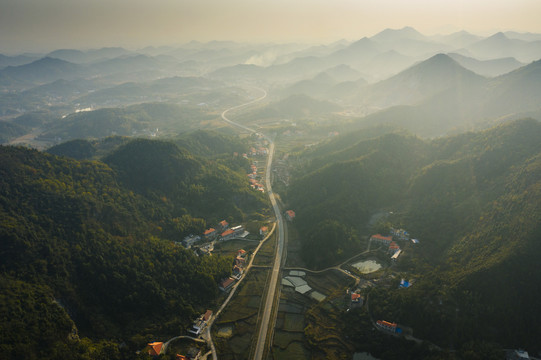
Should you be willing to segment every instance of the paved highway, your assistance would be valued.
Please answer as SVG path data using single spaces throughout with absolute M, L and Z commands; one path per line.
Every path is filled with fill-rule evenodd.
M 264 306 L 254 357 L 257 360 L 262 359 L 265 349 L 265 345 L 269 329 L 269 325 L 278 282 L 278 278 L 280 271 L 281 263 L 284 252 L 285 233 L 284 228 L 284 221 L 280 209 L 272 191 L 271 178 L 272 163 L 275 149 L 274 141 L 263 134 L 269 143 L 269 155 L 267 161 L 265 176 L 265 183 L 268 194 L 276 216 L 278 233 L 277 249 L 275 254 L 275 258 Z M 264 95 L 250 102 L 227 109 L 221 115 L 222 119 L 226 122 L 232 125 L 251 132 L 256 132 L 255 130 L 241 124 L 231 121 L 226 115 L 229 111 L 244 107 L 264 99 L 267 95 L 266 91 L 260 88 Z

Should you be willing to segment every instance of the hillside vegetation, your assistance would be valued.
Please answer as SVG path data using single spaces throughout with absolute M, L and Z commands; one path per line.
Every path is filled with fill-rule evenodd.
M 213 302 L 218 294 L 217 281 L 230 272 L 231 258 L 219 256 L 199 257 L 172 242 L 190 233 L 202 232 L 212 220 L 225 218 L 231 221 L 241 221 L 253 212 L 265 213 L 266 204 L 261 194 L 251 191 L 244 175 L 216 162 L 197 157 L 171 143 L 143 140 L 135 140 L 119 147 L 106 157 L 105 161 L 81 161 L 17 147 L 0 147 L 0 247 L 2 300 L 0 310 L 3 319 L 1 347 L 4 355 L 10 358 L 33 356 L 41 358 L 98 358 L 108 352 L 107 358 L 121 358 L 118 343 L 125 341 L 131 354 L 156 336 L 178 334 L 193 318 Z
M 496 342 L 507 348 L 524 346 L 537 351 L 539 333 L 522 325 L 541 316 L 535 303 L 541 294 L 539 286 L 541 275 L 535 263 L 541 254 L 538 246 L 541 214 L 541 124 L 533 120 L 521 120 L 476 133 L 469 133 L 428 142 L 402 135 L 388 135 L 352 144 L 346 141 L 342 148 L 339 141 L 334 141 L 335 152 L 313 158 L 299 171 L 307 173 L 293 182 L 288 193 L 289 206 L 297 210 L 297 226 L 303 234 L 302 244 L 307 253 L 304 260 L 313 267 L 325 267 L 347 257 L 353 251 L 360 251 L 363 237 L 377 230 L 369 225 L 371 215 L 383 211 L 394 212 L 387 220 L 396 226 L 404 226 L 421 241 L 421 246 L 402 256 L 397 267 L 420 279 L 411 290 L 403 291 L 379 288 L 371 296 L 371 309 L 377 318 L 391 319 L 413 327 L 418 337 L 428 339 L 444 346 L 462 344 L 469 340 Z

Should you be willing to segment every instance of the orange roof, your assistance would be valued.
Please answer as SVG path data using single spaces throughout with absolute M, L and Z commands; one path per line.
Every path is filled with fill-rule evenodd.
M 287 215 L 291 218 L 294 218 L 295 216 L 295 212 L 292 210 L 288 210 L 286 211 Z
M 213 311 L 212 313 L 212 310 L 207 310 L 203 316 L 203 320 L 205 321 L 209 321 L 208 320 L 212 315 Z
M 230 277 L 229 278 L 224 280 L 221 284 L 222 288 L 226 288 L 230 285 L 236 280 Z
M 222 220 L 219 224 L 222 226 L 227 226 L 228 224 L 228 222 L 224 220 Z
M 154 343 L 149 343 L 148 345 L 150 348 L 148 353 L 152 356 L 159 356 L 163 346 L 163 342 L 152 342 Z
M 247 252 L 243 249 L 239 249 L 238 252 L 239 254 L 243 254 Z
M 395 323 L 391 323 L 387 321 L 378 320 L 377 323 L 377 324 L 386 326 L 391 327 L 397 327 L 397 324 Z
M 204 233 L 204 235 L 207 235 L 211 233 L 217 231 L 213 228 L 211 228 L 207 229 Z
M 397 245 L 397 243 L 393 241 L 392 241 L 389 246 L 389 249 L 400 249 L 399 245 Z
M 361 295 L 356 293 L 352 293 L 351 295 L 351 299 L 352 301 L 355 300 L 359 299 L 361 296 Z
M 185 356 L 184 355 L 176 354 L 176 355 L 175 359 L 178 360 L 187 360 L 189 359 Z
M 229 229 L 225 231 L 220 235 L 223 237 L 224 237 L 228 235 L 232 234 L 235 232 L 231 229 Z
M 259 229 L 263 232 L 267 232 L 268 231 L 268 227 L 266 226 L 264 226 Z
M 392 237 L 390 236 L 386 237 L 381 235 L 382 234 L 375 234 L 374 236 L 373 234 L 371 238 L 376 239 L 388 241 L 392 241 Z

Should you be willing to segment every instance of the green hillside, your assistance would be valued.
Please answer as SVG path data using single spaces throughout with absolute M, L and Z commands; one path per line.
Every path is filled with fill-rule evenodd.
M 231 259 L 223 256 L 199 257 L 170 241 L 204 229 L 213 218 L 201 218 L 210 205 L 214 216 L 238 221 L 252 211 L 265 212 L 261 194 L 250 193 L 244 176 L 209 160 L 199 159 L 170 143 L 137 140 L 120 147 L 107 158 L 108 165 L 99 161 L 81 161 L 16 147 L 0 147 L 0 250 L 1 294 L 0 311 L 3 321 L 0 327 L 2 353 L 9 358 L 120 358 L 141 348 L 150 340 L 178 334 L 197 315 L 214 302 L 218 294 L 217 281 L 230 272 Z M 125 350 L 119 350 L 118 343 L 126 342 Z
M 306 175 L 295 180 L 288 191 L 289 206 L 297 210 L 297 227 L 302 234 L 303 248 L 316 252 L 317 262 L 306 256 L 305 261 L 312 266 L 325 267 L 347 257 L 348 249 L 360 251 L 363 236 L 377 230 L 367 225 L 370 216 L 382 210 L 394 212 L 386 221 L 397 226 L 404 226 L 422 242 L 416 251 L 406 252 L 397 264 L 397 271 L 408 271 L 418 282 L 408 291 L 380 288 L 373 291 L 370 308 L 376 318 L 391 319 L 415 328 L 415 335 L 445 347 L 460 346 L 468 341 L 495 342 L 506 348 L 525 347 L 538 352 L 539 332 L 523 325 L 541 317 L 536 301 L 541 295 L 541 274 L 535 263 L 541 254 L 538 248 L 541 212 L 541 124 L 534 120 L 521 120 L 476 133 L 469 133 L 427 142 L 401 135 L 385 136 L 352 144 L 346 140 L 344 147 L 308 162 Z

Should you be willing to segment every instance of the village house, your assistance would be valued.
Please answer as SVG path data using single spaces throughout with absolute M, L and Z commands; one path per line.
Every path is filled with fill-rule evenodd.
M 220 283 L 219 288 L 221 291 L 228 292 L 233 286 L 235 282 L 235 279 L 231 277 L 225 279 Z
M 392 241 L 393 241 L 391 236 L 384 236 L 380 234 L 376 234 L 371 236 L 370 241 L 388 246 L 390 245 Z
M 294 211 L 292 210 L 288 210 L 285 212 L 286 218 L 288 221 L 292 221 L 295 217 L 296 215 Z
M 223 232 L 222 232 L 220 236 L 220 240 L 225 241 L 232 239 L 235 235 L 235 234 L 234 230 L 230 229 L 228 229 Z
M 217 232 L 214 228 L 210 228 L 204 231 L 206 232 L 203 233 L 203 237 L 208 240 L 211 240 L 215 238 L 217 234 Z
M 363 304 L 363 299 L 361 295 L 361 294 L 353 292 L 352 294 L 351 292 L 351 305 L 354 306 L 362 306 Z
M 245 263 L 245 258 L 240 256 L 237 256 L 235 259 L 235 265 L 240 267 L 244 267 Z
M 392 323 L 385 321 L 379 320 L 376 322 L 376 326 L 383 330 L 395 333 L 401 332 L 396 323 Z
M 191 248 L 192 245 L 198 241 L 202 239 L 201 238 L 199 235 L 194 235 L 190 234 L 190 235 L 185 237 L 182 241 L 182 243 L 187 249 Z
M 163 342 L 151 342 L 153 343 L 148 343 L 148 347 L 149 347 L 148 353 L 150 356 L 154 356 L 156 357 L 160 355 L 162 351 L 163 347 Z
M 259 231 L 261 236 L 263 237 L 266 236 L 269 230 L 267 226 L 262 226 Z
M 398 244 L 396 242 L 392 241 L 391 242 L 389 245 L 388 252 L 393 255 L 400 250 L 400 248 Z
M 207 324 L 213 313 L 212 310 L 206 310 L 206 312 L 196 319 L 193 324 L 191 329 L 187 331 L 193 334 L 198 335 L 200 334 Z
M 235 265 L 232 272 L 235 279 L 240 280 L 244 271 L 244 270 L 241 266 Z
M 224 231 L 229 228 L 229 225 L 227 221 L 225 220 L 223 220 L 219 222 L 219 227 L 221 231 Z

